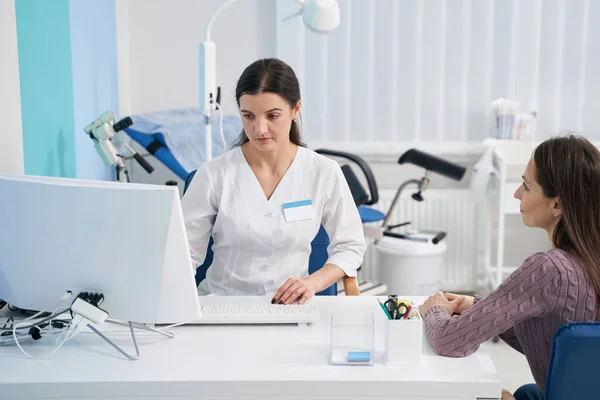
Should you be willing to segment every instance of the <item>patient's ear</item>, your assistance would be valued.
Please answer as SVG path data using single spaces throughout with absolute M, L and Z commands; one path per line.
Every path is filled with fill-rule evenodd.
M 552 202 L 552 208 L 553 216 L 556 218 L 562 216 L 562 208 L 560 200 L 559 200 L 557 196 Z

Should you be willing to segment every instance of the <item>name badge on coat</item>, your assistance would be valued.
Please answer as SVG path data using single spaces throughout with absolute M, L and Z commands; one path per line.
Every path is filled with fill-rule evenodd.
M 283 209 L 286 221 L 288 222 L 292 222 L 310 219 L 313 218 L 314 213 L 312 200 L 308 199 L 308 200 L 297 201 L 283 204 Z

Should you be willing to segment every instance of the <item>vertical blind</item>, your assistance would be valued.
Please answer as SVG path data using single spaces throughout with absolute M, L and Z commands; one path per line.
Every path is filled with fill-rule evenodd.
M 538 117 L 536 140 L 567 130 L 580 132 L 592 140 L 600 140 L 600 113 L 596 109 L 600 99 L 600 40 L 600 14 L 600 2 L 587 0 L 341 0 L 341 26 L 326 36 L 307 31 L 299 17 L 283 23 L 283 18 L 298 10 L 299 5 L 293 1 L 276 1 L 276 55 L 290 64 L 298 74 L 302 89 L 304 135 L 310 146 L 333 146 L 350 151 L 377 153 L 393 153 L 409 144 L 438 147 L 441 151 L 461 150 L 496 134 L 490 103 L 499 96 L 519 101 L 519 112 L 537 111 Z

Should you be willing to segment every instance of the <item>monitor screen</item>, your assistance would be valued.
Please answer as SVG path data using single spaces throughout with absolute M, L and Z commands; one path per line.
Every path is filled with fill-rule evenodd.
M 20 308 L 38 310 L 57 302 L 67 289 L 76 293 L 88 291 L 102 292 L 105 298 L 102 306 L 113 319 L 146 323 L 175 323 L 201 318 L 194 276 L 195 272 L 191 261 L 178 192 L 175 187 L 45 177 L 0 175 L 0 298 Z

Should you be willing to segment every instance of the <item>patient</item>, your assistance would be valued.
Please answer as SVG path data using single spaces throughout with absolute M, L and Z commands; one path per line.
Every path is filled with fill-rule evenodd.
M 438 293 L 428 299 L 420 308 L 430 340 L 436 352 L 444 356 L 463 357 L 475 352 L 481 344 L 497 335 L 512 347 L 526 356 L 536 383 L 520 387 L 513 396 L 518 400 L 543 399 L 553 335 L 562 324 L 574 321 L 599 321 L 600 268 L 600 152 L 588 141 L 581 137 L 570 135 L 548 139 L 537 147 L 524 172 L 523 182 L 514 195 L 519 201 L 523 221 L 526 226 L 542 228 L 548 232 L 553 248 L 546 252 L 533 254 L 493 292 L 485 298 Z

